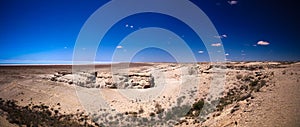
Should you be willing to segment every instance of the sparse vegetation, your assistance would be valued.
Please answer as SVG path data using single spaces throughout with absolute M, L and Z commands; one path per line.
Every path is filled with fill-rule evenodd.
M 4 100 L 0 98 L 0 111 L 7 112 L 4 114 L 7 114 L 7 119 L 10 123 L 15 124 L 21 126 L 25 126 L 32 127 L 30 126 L 38 127 L 36 126 L 64 127 L 69 127 L 80 126 L 91 127 L 99 125 L 89 120 L 87 116 L 82 113 L 72 114 L 62 114 L 57 110 L 52 111 L 50 107 L 43 104 L 37 105 L 18 106 L 16 101 L 12 100 Z
M 205 102 L 203 101 L 205 100 L 201 99 L 200 100 L 195 102 L 190 110 L 187 114 L 187 116 L 190 116 L 195 117 L 199 116 L 200 113 L 203 107 Z
M 257 80 L 251 81 L 250 79 L 250 84 L 248 84 L 252 87 L 254 87 L 258 85 L 259 81 Z
M 240 86 L 240 88 L 239 89 L 235 87 L 231 89 L 227 92 L 227 95 L 219 99 L 219 103 L 216 108 L 217 111 L 221 111 L 228 105 L 233 103 L 237 101 L 242 101 L 252 97 L 252 92 L 259 92 L 262 87 L 267 85 L 267 81 L 264 79 L 268 77 L 267 75 L 264 75 L 259 72 L 255 72 L 256 76 L 256 78 L 250 75 L 245 75 L 243 78 L 241 75 L 237 75 L 237 77 L 236 78 L 244 82 L 245 84 Z
M 203 108 L 204 104 L 204 100 L 202 99 L 193 104 L 193 109 L 196 110 L 201 110 Z
M 155 115 L 155 113 L 151 112 L 149 115 L 149 116 L 154 117 Z
M 247 75 L 243 77 L 242 80 L 242 81 L 247 82 L 249 82 L 255 78 L 249 75 Z
M 239 74 L 237 74 L 236 77 L 238 80 L 242 79 L 243 75 Z
M 160 114 L 160 113 L 164 112 L 164 110 L 160 104 L 156 103 L 155 108 L 155 110 L 156 114 Z
M 144 110 L 141 106 L 138 112 L 140 114 L 144 113 Z
M 284 76 L 286 74 L 286 70 L 283 70 L 282 73 Z

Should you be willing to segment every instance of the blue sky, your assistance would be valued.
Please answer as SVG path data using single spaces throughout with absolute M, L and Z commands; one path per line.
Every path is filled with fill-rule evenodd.
M 107 3 L 107 0 L 14 0 L 0 0 L 0 63 L 30 62 L 35 63 L 43 62 L 62 63 L 62 61 L 71 61 L 74 47 L 76 40 L 81 28 L 90 15 L 100 7 Z M 222 40 L 227 59 L 234 61 L 279 61 L 300 60 L 300 40 L 298 36 L 300 32 L 299 17 L 300 17 L 297 3 L 291 0 L 283 1 L 276 0 L 272 1 L 268 0 L 238 0 L 234 1 L 222 0 L 192 0 L 193 3 L 203 10 L 213 23 L 218 31 Z M 144 13 L 130 16 L 116 23 L 106 35 L 99 46 L 99 52 L 97 52 L 96 61 L 110 61 L 113 53 L 121 40 L 129 34 L 140 29 L 150 27 L 157 27 L 169 29 L 181 37 L 188 44 L 198 61 L 210 61 L 205 46 L 201 43 L 201 39 L 185 24 L 178 20 L 169 16 L 155 13 Z M 170 54 L 160 49 L 152 48 L 148 48 L 138 53 L 132 60 L 136 62 L 157 62 L 159 61 L 164 62 L 175 61 Z

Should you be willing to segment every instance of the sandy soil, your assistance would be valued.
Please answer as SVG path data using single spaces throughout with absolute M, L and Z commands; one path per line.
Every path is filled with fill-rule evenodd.
M 236 63 L 226 63 L 227 68 L 224 74 L 226 79 L 222 81 L 223 75 L 212 69 L 209 63 L 202 63 L 197 65 L 165 63 L 140 63 L 130 64 L 129 70 L 135 72 L 147 72 L 153 75 L 156 87 L 148 89 L 142 89 L 132 90 L 134 95 L 125 95 L 117 89 L 108 89 L 84 88 L 71 84 L 51 81 L 47 77 L 51 76 L 60 71 L 72 71 L 72 66 L 63 65 L 41 66 L 0 66 L 0 98 L 7 100 L 16 100 L 18 105 L 25 106 L 29 104 L 45 104 L 64 113 L 75 113 L 79 111 L 95 113 L 103 113 L 102 109 L 109 107 L 104 110 L 114 110 L 110 113 L 122 114 L 131 113 L 139 118 L 149 118 L 151 113 L 155 113 L 160 108 L 164 112 L 172 111 L 171 108 L 178 105 L 179 98 L 185 97 L 183 104 L 187 104 L 192 106 L 194 102 L 201 99 L 210 100 L 209 93 L 210 88 L 216 84 L 220 84 L 224 83 L 224 91 L 220 91 L 219 95 L 223 97 L 232 90 L 242 95 L 248 92 L 245 90 L 235 90 L 251 83 L 242 79 L 251 76 L 257 79 L 266 81 L 266 85 L 262 86 L 257 92 L 252 92 L 250 97 L 243 100 L 234 100 L 229 104 L 225 105 L 221 111 L 214 111 L 207 116 L 204 121 L 198 122 L 193 122 L 199 118 L 187 117 L 181 117 L 177 126 L 240 126 L 285 126 L 289 127 L 300 126 L 300 112 L 298 107 L 300 107 L 300 63 L 250 62 L 242 63 L 238 62 Z M 111 66 L 109 65 L 96 65 L 96 72 L 111 72 Z M 87 108 L 91 103 L 96 104 L 99 99 L 94 96 L 100 97 L 105 100 L 106 106 L 102 107 L 98 105 L 91 108 Z M 15 126 L 4 119 L 5 115 L 2 114 L 0 118 L 0 126 Z M 150 98 L 146 92 L 151 90 L 160 92 L 154 94 Z M 139 112 L 142 108 L 143 112 Z M 100 120 L 103 116 L 99 116 Z M 137 111 L 137 114 L 132 113 Z

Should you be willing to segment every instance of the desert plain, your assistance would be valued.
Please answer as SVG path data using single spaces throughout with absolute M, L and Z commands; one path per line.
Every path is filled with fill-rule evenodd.
M 108 65 L 95 65 L 93 69 L 86 70 L 81 67 L 76 68 L 71 65 L 0 65 L 0 127 L 29 126 L 158 126 L 227 127 L 258 127 L 262 126 L 271 127 L 277 126 L 292 127 L 300 126 L 300 62 L 227 62 L 222 64 L 212 63 L 133 63 Z

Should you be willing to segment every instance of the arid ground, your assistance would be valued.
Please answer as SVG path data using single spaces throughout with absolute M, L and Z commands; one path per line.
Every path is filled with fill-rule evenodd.
M 292 127 L 300 127 L 300 63 L 294 62 L 229 62 L 221 65 L 209 63 L 200 63 L 194 64 L 180 63 L 131 63 L 128 68 L 118 68 L 118 66 L 104 65 L 96 65 L 94 70 L 72 70 L 72 65 L 44 65 L 10 66 L 0 66 L 0 127 L 21 126 L 139 126 L 197 126 L 220 127 L 233 127 L 237 126 L 246 127 L 258 127 L 262 126 L 271 127 L 277 126 Z

